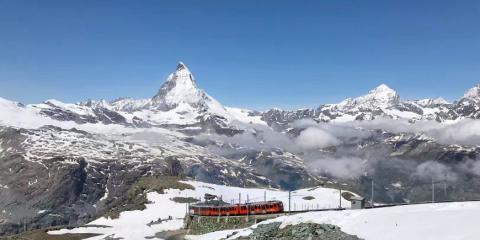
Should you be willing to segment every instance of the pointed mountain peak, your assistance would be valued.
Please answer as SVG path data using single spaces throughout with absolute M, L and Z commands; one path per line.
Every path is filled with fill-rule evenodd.
M 392 89 L 385 84 L 382 84 L 369 91 L 367 95 L 361 97 L 367 98 L 371 100 L 388 101 L 398 100 L 399 98 L 398 94 Z
M 166 81 L 162 85 L 158 92 L 152 99 L 152 104 L 155 108 L 166 111 L 173 109 L 179 106 L 183 106 L 187 105 L 191 107 L 195 107 L 205 106 L 206 102 L 217 102 L 203 91 L 197 88 L 194 77 L 188 68 L 183 62 L 179 62 L 174 72 L 170 74 Z
M 477 84 L 477 85 L 473 87 L 466 92 L 465 93 L 463 97 L 466 98 L 480 98 L 480 84 Z
M 179 70 L 188 69 L 186 65 L 181 61 L 179 61 L 177 65 L 177 66 L 176 70 L 179 71 Z
M 399 103 L 400 99 L 399 95 L 392 89 L 385 84 L 382 84 L 371 90 L 365 95 L 354 98 L 349 98 L 344 100 L 336 106 L 340 108 L 345 108 L 349 109 L 358 107 L 371 108 L 384 108 L 389 107 L 395 105 Z
M 383 93 L 392 94 L 396 95 L 397 93 L 395 91 L 385 84 L 380 84 L 380 85 L 373 89 L 368 92 L 371 93 Z
M 357 104 L 366 104 L 370 106 L 384 108 L 382 107 L 386 107 L 394 105 L 398 103 L 400 98 L 398 94 L 392 89 L 385 84 L 382 84 L 369 91 L 366 95 L 353 99 L 353 102 Z
M 190 87 L 196 87 L 195 80 L 192 74 L 188 68 L 184 63 L 180 61 L 177 65 L 175 72 L 169 75 L 167 81 L 175 81 L 179 84 L 194 85 Z

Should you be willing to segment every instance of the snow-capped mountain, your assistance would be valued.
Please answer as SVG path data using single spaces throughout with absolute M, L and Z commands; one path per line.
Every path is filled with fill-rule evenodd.
M 352 99 L 350 98 L 343 101 L 338 104 L 333 104 L 331 107 L 344 110 L 359 109 L 377 108 L 378 109 L 386 108 L 394 106 L 398 104 L 400 99 L 399 95 L 392 89 L 384 84 L 382 84 L 370 91 L 365 95 Z
M 189 108 L 193 109 L 208 110 L 224 114 L 224 107 L 217 101 L 203 91 L 197 88 L 194 77 L 186 65 L 180 62 L 177 67 L 175 72 L 170 75 L 165 83 L 161 87 L 157 94 L 152 98 L 150 106 L 163 111 L 169 111 L 176 108 L 180 108 L 181 110 L 185 110 Z
M 463 98 L 476 99 L 476 100 L 480 99 L 480 84 L 478 84 L 470 89 L 464 94 Z
M 272 109 L 267 111 L 262 114 L 262 119 L 275 128 L 288 128 L 289 124 L 302 119 L 312 119 L 319 122 L 346 122 L 367 120 L 371 120 L 379 118 L 394 119 L 403 119 L 411 121 L 426 120 L 434 120 L 438 122 L 443 122 L 449 120 L 469 119 L 470 118 L 476 119 L 480 118 L 480 98 L 478 94 L 479 86 L 474 87 L 466 92 L 464 96 L 458 101 L 454 103 L 450 103 L 440 97 L 433 99 L 409 100 L 404 100 L 400 98 L 399 94 L 385 84 L 382 84 L 370 91 L 365 95 L 354 98 L 349 98 L 336 104 L 326 104 L 314 109 L 301 109 L 293 111 L 285 111 L 278 109 Z
M 453 115 L 455 116 L 472 118 L 476 119 L 480 119 L 480 84 L 479 84 L 470 89 L 464 94 L 463 98 L 460 99 L 453 110 Z
M 3 107 L 0 111 L 4 111 L 4 116 L 10 116 L 8 123 L 4 118 L 0 119 L 8 126 L 31 127 L 38 127 L 42 122 L 54 125 L 64 125 L 68 122 L 79 124 L 112 124 L 135 128 L 166 126 L 188 130 L 210 131 L 228 134 L 238 131 L 238 125 L 246 126 L 250 124 L 265 124 L 258 115 L 253 114 L 253 111 L 235 108 L 225 107 L 212 97 L 197 87 L 193 76 L 185 64 L 179 63 L 176 69 L 161 87 L 156 95 L 149 99 L 138 99 L 123 98 L 111 101 L 101 100 L 97 101 L 91 100 L 76 104 L 70 104 L 55 100 L 47 100 L 40 104 L 34 104 L 26 106 L 3 99 Z M 22 115 L 29 115 L 26 120 Z M 30 122 L 30 126 L 24 121 Z M 55 123 L 55 121 L 63 123 Z

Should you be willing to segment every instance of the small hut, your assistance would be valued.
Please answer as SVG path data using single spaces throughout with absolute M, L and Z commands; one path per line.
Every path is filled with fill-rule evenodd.
M 351 202 L 351 208 L 354 209 L 361 209 L 365 208 L 365 198 L 358 196 L 352 196 L 350 200 Z

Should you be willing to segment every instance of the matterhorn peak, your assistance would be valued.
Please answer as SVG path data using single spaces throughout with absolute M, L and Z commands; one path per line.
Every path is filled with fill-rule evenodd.
M 466 92 L 465 93 L 463 97 L 466 98 L 480 98 L 480 84 L 477 84 L 477 85 L 473 87 Z
M 182 84 L 192 85 L 195 87 L 196 87 L 195 80 L 191 72 L 188 68 L 184 63 L 180 61 L 177 65 L 175 72 L 169 75 L 167 81 L 176 81 L 181 83 Z
M 176 70 L 168 76 L 167 80 L 163 83 L 157 94 L 151 99 L 151 106 L 162 111 L 168 111 L 181 106 L 183 109 L 191 107 L 195 108 L 204 107 L 211 104 L 220 105 L 218 102 L 209 96 L 202 90 L 198 88 L 195 82 L 195 79 L 189 69 L 182 61 L 177 64 Z
M 176 70 L 179 71 L 177 70 L 188 69 L 186 65 L 181 61 L 179 61 L 177 65 L 177 66 Z

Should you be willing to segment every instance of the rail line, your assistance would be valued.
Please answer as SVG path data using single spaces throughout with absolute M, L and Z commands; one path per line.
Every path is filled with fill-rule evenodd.
M 284 211 L 280 213 L 266 214 L 258 214 L 242 215 L 220 216 L 210 216 L 198 215 L 190 214 L 189 216 L 193 217 L 212 218 L 221 218 L 244 217 L 256 217 L 254 216 L 263 217 L 271 217 L 287 215 L 293 214 L 297 214 L 309 212 L 335 211 L 354 210 L 350 208 L 324 208 L 322 209 L 310 209 L 302 210 L 288 211 Z M 473 200 L 468 200 L 452 201 L 452 200 L 433 202 L 429 201 L 412 203 L 403 203 L 385 204 L 374 206 L 368 206 L 362 209 L 370 209 L 383 208 L 401 206 L 419 205 L 443 203 L 449 203 L 476 202 L 480 202 L 480 199 L 475 199 Z

